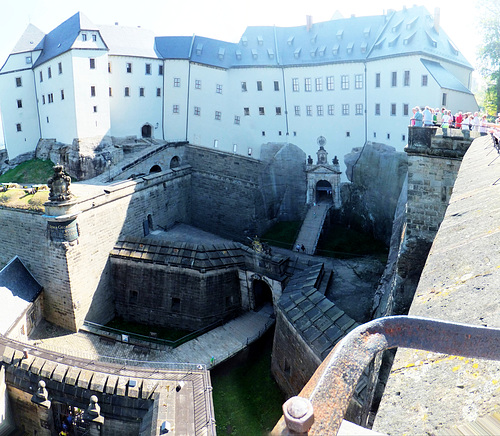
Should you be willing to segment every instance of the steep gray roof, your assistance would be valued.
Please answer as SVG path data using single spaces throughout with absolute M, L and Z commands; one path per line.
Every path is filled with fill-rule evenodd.
M 42 290 L 42 287 L 31 274 L 20 259 L 16 255 L 0 272 L 0 288 L 5 288 L 9 290 L 12 295 L 21 299 L 27 302 L 33 302 Z
M 153 32 L 149 30 L 137 27 L 109 26 L 103 25 L 98 27 L 101 35 L 109 50 L 108 54 L 113 55 L 135 56 L 139 57 L 158 58 L 158 54 L 155 50 L 155 37 Z
M 21 37 L 12 51 L 12 55 L 13 54 L 32 51 L 37 50 L 42 50 L 43 46 L 42 42 L 45 35 L 42 31 L 32 24 L 29 24 Z
M 439 85 L 439 86 L 443 88 L 466 93 L 468 94 L 472 94 L 456 77 L 440 64 L 440 63 L 424 59 L 420 59 L 422 63 L 426 68 Z

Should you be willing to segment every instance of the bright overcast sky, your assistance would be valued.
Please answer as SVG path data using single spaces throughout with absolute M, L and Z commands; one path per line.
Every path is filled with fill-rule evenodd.
M 443 29 L 471 63 L 475 65 L 476 49 L 479 42 L 476 29 L 472 19 L 476 12 L 474 6 L 475 0 L 456 0 L 444 2 L 433 0 L 412 0 L 408 1 L 378 0 L 333 1 L 323 0 L 257 0 L 245 1 L 223 0 L 120 0 L 87 0 L 83 1 L 67 0 L 0 0 L 0 66 L 4 61 L 27 26 L 30 22 L 46 33 L 78 11 L 86 15 L 93 23 L 111 25 L 117 22 L 121 25 L 130 26 L 139 26 L 153 30 L 157 36 L 178 35 L 198 35 L 237 43 L 247 26 L 274 25 L 282 27 L 305 25 L 307 15 L 311 15 L 314 23 L 329 20 L 337 9 L 346 19 L 352 15 L 379 15 L 388 9 L 400 10 L 405 5 L 410 8 L 413 4 L 424 5 L 432 15 L 436 6 L 441 6 L 441 24 Z

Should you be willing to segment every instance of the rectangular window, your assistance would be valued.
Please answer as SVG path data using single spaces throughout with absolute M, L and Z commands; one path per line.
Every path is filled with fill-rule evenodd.
M 145 89 L 144 87 L 140 87 L 139 90 L 139 95 L 140 97 L 144 97 L 145 95 Z
M 43 82 L 43 73 L 41 70 L 39 73 L 40 82 Z
M 408 116 L 409 114 L 409 104 L 403 104 L 403 114 L 404 116 Z
M 25 59 L 26 64 L 31 64 L 32 62 L 32 57 L 30 56 L 26 56 Z
M 245 107 L 244 110 L 244 116 L 249 116 L 250 114 L 249 108 L 247 107 Z
M 64 100 L 65 99 L 64 90 L 62 90 L 60 91 L 61 95 L 60 93 L 61 97 L 61 100 Z
M 215 120 L 219 120 L 220 122 L 221 118 L 221 112 L 219 111 L 215 111 Z
M 96 88 L 95 86 L 91 86 L 90 93 L 91 97 L 95 97 L 96 95 Z
M 397 72 L 392 72 L 391 77 L 391 85 L 392 87 L 396 87 L 397 85 Z
M 402 139 L 400 140 L 405 141 L 406 141 L 406 135 L 404 134 L 402 134 Z
M 21 98 L 20 100 L 19 98 L 17 101 L 17 108 L 21 108 L 23 107 L 22 102 Z
M 63 73 L 62 64 L 60 61 L 58 64 L 58 74 L 62 74 Z
M 296 105 L 297 106 L 294 106 L 295 115 L 298 116 L 300 116 L 300 106 Z
M 235 115 L 237 116 L 234 117 L 234 124 L 239 125 L 240 123 L 240 116 Z
M 322 78 L 320 77 L 315 79 L 315 90 L 318 91 L 322 91 L 323 89 Z
M 347 75 L 342 75 L 341 78 L 341 88 L 342 90 L 346 90 L 349 89 L 349 76 Z
M 342 115 L 349 115 L 350 110 L 349 105 L 350 104 L 342 104 Z
M 150 63 L 146 63 L 145 66 L 145 74 L 147 75 L 151 75 L 151 65 Z
M 87 41 L 87 34 L 83 33 L 82 36 L 82 41 Z
M 404 86 L 410 86 L 410 72 L 409 70 L 405 70 L 404 73 Z
M 377 103 L 375 105 L 375 115 L 380 115 L 380 105 L 381 104 Z
M 111 73 L 112 71 L 112 67 L 111 62 L 108 62 L 108 73 Z
M 274 81 L 274 89 L 275 91 L 279 91 L 279 81 Z
M 237 144 L 233 144 L 233 153 L 236 153 L 237 151 Z
M 22 87 L 22 79 L 21 77 L 17 77 L 15 78 L 16 86 L 17 87 Z
M 222 84 L 216 84 L 216 93 L 222 94 Z
M 262 91 L 263 89 L 262 81 L 257 81 L 257 91 Z
M 391 116 L 395 116 L 396 114 L 396 104 L 394 103 L 392 104 L 391 105 Z
M 328 107 L 328 115 L 334 115 L 334 106 L 333 104 L 329 104 Z
M 49 117 L 47 116 L 46 118 L 46 122 L 49 123 L 50 121 L 49 122 Z
M 350 137 L 350 131 L 346 131 L 346 137 Z
M 97 41 L 97 36 L 98 35 L 94 34 L 92 36 L 92 41 L 95 42 Z
M 96 113 L 97 111 L 97 106 L 93 106 L 93 112 Z
M 282 115 L 282 111 L 281 107 L 277 107 L 275 108 L 276 112 L 276 115 Z
M 317 116 L 323 116 L 324 114 L 324 109 L 323 105 L 317 105 Z
M 362 74 L 358 74 L 356 75 L 355 76 L 355 89 L 362 89 L 363 87 L 363 76 Z
M 201 115 L 201 108 L 197 106 L 195 106 L 194 109 L 194 115 L 199 116 Z
M 132 73 L 132 63 L 126 63 L 126 72 L 128 73 Z
M 174 78 L 174 81 L 173 86 L 176 87 L 180 87 L 180 78 Z
M 195 81 L 195 89 L 201 89 L 201 80 L 197 79 Z
M 179 105 L 175 104 L 173 105 L 173 109 L 172 109 L 174 114 L 178 114 L 180 111 Z
M 248 148 L 248 155 L 251 156 L 252 154 L 252 148 Z
M 297 78 L 293 78 L 292 81 L 292 91 L 294 92 L 298 92 L 299 90 L 299 79 Z
M 161 97 L 161 88 L 157 88 L 156 91 L 156 95 L 157 97 Z
M 17 122 L 16 127 L 17 132 L 21 132 L 22 131 L 22 127 L 21 123 L 18 123 Z
M 312 116 L 312 105 L 306 105 L 306 115 L 308 116 Z
M 358 115 L 363 115 L 363 104 L 356 104 L 355 109 L 355 114 Z
M 124 93 L 125 97 L 129 97 L 130 95 L 130 89 L 129 87 L 125 87 L 125 91 Z
M 329 76 L 325 79 L 327 79 L 327 90 L 334 90 L 334 76 Z
M 259 115 L 265 115 L 265 111 L 264 107 L 259 107 Z
M 109 97 L 112 97 L 112 89 L 113 88 L 109 87 Z
M 387 139 L 390 139 L 390 133 L 387 133 Z
M 53 103 L 53 93 L 49 93 L 51 94 L 48 94 L 48 103 Z
M 243 92 L 247 92 L 247 86 L 246 82 L 241 82 L 241 91 Z
M 426 75 L 422 75 L 422 86 L 427 86 L 428 84 L 428 76 Z
M 162 76 L 163 74 L 163 65 L 159 65 L 158 68 L 158 75 Z
M 447 104 L 447 93 L 443 93 L 442 96 L 442 105 L 444 108 Z
M 380 88 L 381 76 L 381 74 L 380 73 L 376 73 L 375 86 L 376 88 Z
M 180 310 L 181 301 L 180 298 L 175 298 L 174 296 L 172 299 L 171 307 L 171 311 L 174 312 L 179 312 Z
M 218 141 L 216 138 L 214 141 L 214 148 L 218 148 Z
M 52 78 L 51 67 L 48 67 L 48 77 L 50 80 L 51 76 Z
M 42 104 L 45 105 L 46 103 L 45 95 L 42 95 Z
M 95 69 L 95 59 L 93 58 L 91 58 L 89 59 L 90 63 L 90 69 Z
M 304 88 L 305 92 L 311 92 L 312 88 L 311 82 L 311 78 L 305 78 L 304 81 Z

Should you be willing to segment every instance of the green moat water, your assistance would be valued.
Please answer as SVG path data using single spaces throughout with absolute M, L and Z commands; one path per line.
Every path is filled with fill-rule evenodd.
M 271 374 L 271 357 L 274 328 L 271 328 L 264 336 L 229 360 L 215 367 L 211 372 L 211 377 L 213 388 L 213 397 L 217 430 L 217 435 L 254 436 L 268 435 L 282 415 L 281 407 L 286 398 L 278 387 Z

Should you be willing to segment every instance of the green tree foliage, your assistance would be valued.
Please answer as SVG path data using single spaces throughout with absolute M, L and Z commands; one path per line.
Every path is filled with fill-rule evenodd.
M 488 85 L 485 95 L 485 108 L 490 115 L 495 115 L 500 112 L 500 0 L 481 0 L 479 3 L 479 9 L 481 14 L 480 23 L 480 28 L 482 35 L 482 45 L 479 51 L 479 59 L 481 63 L 481 73 L 487 80 Z

